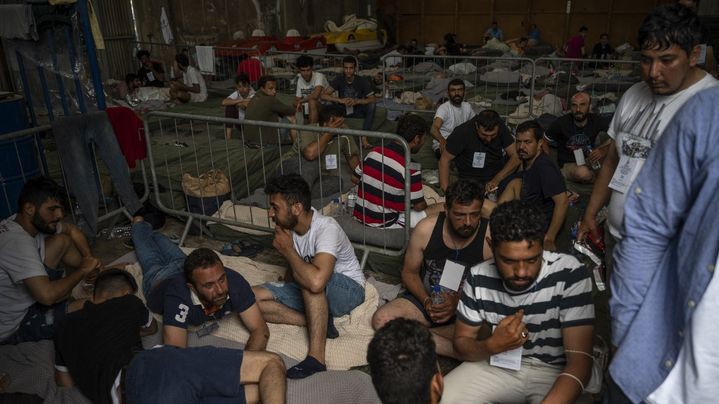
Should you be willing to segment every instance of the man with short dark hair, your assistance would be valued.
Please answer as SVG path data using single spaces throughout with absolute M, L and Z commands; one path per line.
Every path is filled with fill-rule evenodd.
M 329 85 L 328 81 L 323 73 L 313 71 L 313 66 L 314 62 L 311 56 L 306 55 L 302 55 L 297 58 L 296 63 L 298 70 L 295 100 L 295 106 L 298 111 L 302 110 L 304 115 L 308 118 L 310 124 L 318 122 L 319 117 L 318 113 L 320 104 L 319 104 L 322 93 Z
M 416 163 L 405 161 L 404 147 L 398 142 L 394 141 L 373 148 L 367 155 L 362 164 L 355 168 L 354 177 L 358 184 L 357 199 L 353 215 L 360 222 L 370 227 L 402 228 L 408 225 L 413 228 L 423 218 L 438 212 L 442 209 L 441 203 L 428 207 L 424 197 L 421 178 L 421 171 Z M 397 123 L 397 134 L 407 142 L 411 153 L 417 153 L 423 144 L 427 129 L 427 123 L 418 115 L 409 113 L 402 116 Z M 410 166 L 410 212 L 405 212 L 405 168 Z
M 248 75 L 243 73 L 235 77 L 235 91 L 232 93 L 222 101 L 221 105 L 225 107 L 225 118 L 245 120 L 245 113 L 250 101 L 255 94 L 255 90 L 251 87 Z M 225 138 L 229 140 L 232 136 L 232 125 L 225 125 Z M 235 128 L 241 130 L 240 124 L 235 124 Z
M 441 400 L 443 389 L 443 378 L 439 368 L 435 346 L 430 333 L 418 322 L 401 318 L 390 321 L 376 332 L 368 347 L 367 356 L 373 383 L 380 399 L 383 404 L 437 404 Z
M 175 55 L 175 66 L 181 74 L 180 78 L 175 76 L 170 84 L 170 92 L 171 98 L 183 103 L 192 102 L 204 102 L 207 98 L 207 90 L 205 81 L 199 71 L 195 67 L 190 65 L 189 57 L 183 53 Z
M 225 268 L 215 252 L 206 248 L 200 248 L 185 256 L 178 246 L 161 233 L 153 231 L 152 226 L 140 216 L 134 216 L 132 228 L 132 238 L 139 263 L 143 271 L 143 290 L 149 308 L 154 312 L 163 315 L 163 340 L 164 344 L 183 348 L 187 346 L 187 330 L 189 326 L 202 326 L 197 332 L 200 337 L 213 332 L 218 326 L 217 321 L 229 313 L 237 313 L 240 320 L 251 333 L 245 346 L 246 350 L 265 350 L 269 336 L 269 330 L 255 300 L 250 286 L 243 276 L 233 270 Z
M 448 84 L 447 94 L 449 99 L 439 106 L 435 114 L 431 128 L 430 133 L 433 138 L 432 148 L 438 158 L 443 153 L 446 146 L 446 140 L 455 128 L 474 117 L 475 114 L 470 103 L 464 101 L 465 91 L 465 82 L 461 79 L 452 79 Z
M 440 188 L 445 190 L 449 184 L 450 170 L 450 163 L 454 161 L 460 178 L 470 178 L 482 184 L 487 192 L 492 192 L 496 190 L 500 182 L 517 169 L 520 163 L 514 145 L 514 139 L 496 111 L 490 110 L 483 110 L 472 119 L 456 127 L 447 140 L 446 151 L 440 156 L 439 167 L 439 180 Z
M 497 206 L 490 218 L 491 243 L 494 258 L 472 268 L 463 289 L 457 310 L 454 339 L 454 348 L 465 362 L 445 376 L 444 403 L 510 402 L 557 402 L 562 403 L 591 402 L 591 397 L 582 394 L 591 377 L 594 307 L 592 301 L 592 284 L 589 271 L 573 256 L 549 252 L 543 249 L 544 231 L 544 215 L 539 208 L 522 201 L 511 201 Z M 476 339 L 483 324 L 493 328 L 491 336 L 481 340 Z
M 608 229 L 605 233 L 607 250 L 607 266 L 610 273 L 612 268 L 612 252 L 614 244 L 621 238 L 620 230 L 623 222 L 624 204 L 629 188 L 640 171 L 653 146 L 662 135 L 665 128 L 679 108 L 701 90 L 716 87 L 719 81 L 697 66 L 697 58 L 700 52 L 701 34 L 701 25 L 695 13 L 688 8 L 677 4 L 667 4 L 656 8 L 646 17 L 639 29 L 638 39 L 641 49 L 640 65 L 643 81 L 634 85 L 622 96 L 609 127 L 608 133 L 612 140 L 603 164 L 598 174 L 578 232 L 577 240 L 582 240 L 589 230 L 598 238 L 596 215 L 605 204 L 609 201 Z
M 339 335 L 332 318 L 346 315 L 365 300 L 365 279 L 349 239 L 334 218 L 323 215 L 312 207 L 309 185 L 297 173 L 276 177 L 268 182 L 265 192 L 270 199 L 269 217 L 275 222 L 275 233 L 273 245 L 287 261 L 290 267 L 286 274 L 285 282 L 267 283 L 253 288 L 263 314 L 268 322 L 307 326 L 309 345 L 307 357 L 301 362 L 288 370 L 287 377 L 298 379 L 326 370 L 325 359 L 326 338 L 335 338 Z
M 489 235 L 487 220 L 481 217 L 484 189 L 476 182 L 464 179 L 451 184 L 446 191 L 444 209 L 439 215 L 427 217 L 419 222 L 412 233 L 407 248 L 401 273 L 402 282 L 407 291 L 396 299 L 380 307 L 374 315 L 372 321 L 374 329 L 379 329 L 394 318 L 408 318 L 414 320 L 431 329 L 439 355 L 456 357 L 452 344 L 454 321 L 461 285 L 469 271 L 469 268 L 491 257 L 491 250 L 486 240 Z M 439 284 L 445 275 L 461 279 L 454 289 Z M 441 302 L 432 300 L 433 288 L 440 288 Z
M 329 101 L 342 105 L 345 109 L 345 117 L 365 118 L 361 129 L 367 131 L 372 130 L 372 126 L 375 114 L 375 105 L 376 99 L 372 85 L 366 77 L 356 75 L 357 63 L 355 58 L 351 56 L 346 56 L 343 60 L 343 74 L 335 77 L 323 91 L 322 96 L 322 100 Z M 337 91 L 337 96 L 332 95 Z
M 55 340 L 55 371 L 57 383 L 63 386 L 75 386 L 94 403 L 108 404 L 113 402 L 112 397 L 119 397 L 120 371 L 129 364 L 135 351 L 142 350 L 141 336 L 151 334 L 157 331 L 157 324 L 149 311 L 144 304 L 135 294 L 138 288 L 134 278 L 125 270 L 113 268 L 102 272 L 97 278 L 91 299 L 85 303 L 82 309 L 69 314 Z
M 585 26 L 580 27 L 578 35 L 572 37 L 566 42 L 564 49 L 566 58 L 574 58 L 576 59 L 586 57 L 585 42 L 588 31 L 588 28 Z
M 74 224 L 63 222 L 65 196 L 62 189 L 51 179 L 44 177 L 37 177 L 26 182 L 19 196 L 17 213 L 0 222 L 0 344 L 13 344 L 44 339 L 53 339 L 57 323 L 64 318 L 66 313 L 80 307 L 82 301 L 68 303 L 67 299 L 74 287 L 81 281 L 91 282 L 102 264 L 93 254 L 83 233 Z M 61 264 L 70 271 L 57 270 Z
M 548 140 L 554 142 L 557 146 L 557 161 L 562 173 L 567 180 L 579 183 L 593 183 L 596 171 L 595 167 L 600 167 L 609 149 L 610 139 L 600 135 L 608 130 L 608 121 L 591 112 L 591 96 L 586 92 L 578 92 L 571 97 L 570 113 L 556 119 L 547 130 L 545 135 Z
M 519 199 L 539 207 L 545 213 L 546 233 L 543 241 L 545 250 L 552 251 L 556 250 L 556 239 L 564 222 L 568 206 L 568 199 L 564 178 L 557 167 L 546 154 L 541 151 L 543 135 L 541 126 L 534 120 L 524 122 L 518 126 L 515 143 L 517 148 L 517 153 L 522 163 L 516 178 L 509 182 L 506 188 L 498 200 L 499 204 L 511 200 Z
M 592 55 L 591 58 L 596 59 L 604 59 L 602 60 L 611 59 L 615 51 L 609 43 L 608 34 L 606 33 L 601 33 L 599 42 L 593 47 Z
M 284 103 L 276 97 L 277 91 L 277 80 L 274 76 L 266 75 L 259 78 L 257 82 L 259 90 L 250 101 L 246 109 L 245 119 L 250 120 L 270 122 L 278 122 L 278 120 L 285 120 L 295 124 L 296 120 L 294 115 L 296 111 L 293 107 Z M 243 130 L 244 140 L 245 143 L 253 146 L 262 146 L 270 144 L 284 144 L 291 143 L 286 129 L 264 128 L 246 125 Z
M 150 53 L 146 50 L 138 50 L 136 57 L 140 63 L 140 67 L 137 74 L 141 80 L 142 86 L 164 87 L 165 76 L 165 72 L 161 62 L 150 59 Z

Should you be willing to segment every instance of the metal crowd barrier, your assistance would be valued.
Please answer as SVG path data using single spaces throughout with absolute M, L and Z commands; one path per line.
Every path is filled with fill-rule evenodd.
M 0 135 L 0 208 L 0 219 L 9 216 L 17 212 L 17 199 L 24 184 L 29 180 L 40 175 L 51 178 L 64 187 L 68 204 L 68 209 L 74 223 L 78 223 L 76 209 L 59 154 L 56 149 L 51 126 L 45 125 Z M 113 196 L 111 190 L 105 188 L 103 177 L 109 178 L 106 173 L 102 163 L 98 161 L 93 147 L 91 151 L 93 155 L 94 165 L 91 175 L 94 176 L 100 198 L 99 202 L 100 214 L 97 219 L 97 224 L 113 218 L 115 220 L 122 216 L 131 219 L 132 212 L 128 212 L 117 197 Z M 144 189 L 142 196 L 138 195 L 141 202 L 147 200 L 149 193 L 146 171 L 143 161 L 138 161 Z
M 273 176 L 290 171 L 306 175 L 312 164 L 317 164 L 318 182 L 314 184 L 313 203 L 338 219 L 341 225 L 355 228 L 353 235 L 349 235 L 354 247 L 363 251 L 361 262 L 364 267 L 370 251 L 388 255 L 401 255 L 409 239 L 410 227 L 399 230 L 367 227 L 351 218 L 351 210 L 345 211 L 342 204 L 347 193 L 352 187 L 343 176 L 326 176 L 322 169 L 322 159 L 304 161 L 289 143 L 292 132 L 302 132 L 318 138 L 324 133 L 332 133 L 340 140 L 332 143 L 327 152 L 336 151 L 336 164 L 345 165 L 343 156 L 350 146 L 356 147 L 360 168 L 363 168 L 362 157 L 364 153 L 359 139 L 364 136 L 376 139 L 375 143 L 383 145 L 398 141 L 402 146 L 406 160 L 410 159 L 409 147 L 404 139 L 394 134 L 291 124 L 233 119 L 163 112 L 152 112 L 146 115 L 145 123 L 151 179 L 156 204 L 162 211 L 186 220 L 180 241 L 182 245 L 194 223 L 199 222 L 204 232 L 203 222 L 219 223 L 269 235 L 275 230 L 264 210 L 255 210 L 269 206 L 266 194 L 255 192 L 263 189 Z M 204 195 L 201 187 L 199 198 L 201 202 L 195 204 L 194 212 L 189 210 L 190 200 L 183 192 L 182 177 L 187 173 L 196 178 L 212 170 L 223 172 L 229 183 L 229 190 L 221 189 L 222 195 L 215 195 L 211 186 Z M 410 212 L 410 176 L 408 165 L 405 169 L 405 211 Z M 223 214 L 213 213 L 227 199 L 232 201 L 232 208 Z M 226 125 L 239 125 L 238 129 L 231 139 L 224 138 Z M 249 135 L 252 131 L 259 136 L 259 143 L 255 143 Z M 282 162 L 296 162 L 295 168 L 287 168 Z

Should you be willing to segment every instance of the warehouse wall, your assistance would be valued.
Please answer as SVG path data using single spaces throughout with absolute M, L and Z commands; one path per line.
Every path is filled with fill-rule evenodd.
M 378 8 L 387 7 L 396 7 L 397 34 L 399 42 L 406 42 L 415 37 L 423 43 L 432 42 L 441 43 L 444 34 L 448 32 L 456 33 L 460 42 L 479 45 L 486 30 L 493 19 L 497 20 L 505 35 L 505 39 L 514 38 L 526 35 L 529 26 L 533 23 L 537 24 L 541 32 L 543 41 L 556 46 L 562 46 L 569 37 L 575 35 L 581 25 L 589 27 L 588 44 L 594 44 L 603 32 L 609 33 L 611 41 L 615 46 L 625 41 L 634 44 L 637 28 L 649 10 L 659 4 L 670 2 L 673 0 L 633 0 L 629 1 L 613 0 L 598 1 L 593 0 L 394 0 L 378 0 Z

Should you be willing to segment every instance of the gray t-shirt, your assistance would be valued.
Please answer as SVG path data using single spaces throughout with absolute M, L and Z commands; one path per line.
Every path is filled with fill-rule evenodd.
M 43 261 L 44 253 L 44 241 L 45 235 L 41 233 L 34 237 L 22 228 L 15 220 L 15 215 L 0 222 L 0 274 L 0 341 L 4 340 L 15 332 L 30 306 L 36 302 L 23 283 L 24 279 L 39 276 L 47 276 Z

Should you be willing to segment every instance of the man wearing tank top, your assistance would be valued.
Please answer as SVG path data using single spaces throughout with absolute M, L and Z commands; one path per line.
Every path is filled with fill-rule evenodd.
M 470 267 L 492 257 L 491 250 L 485 241 L 489 234 L 487 221 L 480 217 L 482 207 L 484 190 L 476 181 L 461 179 L 449 186 L 446 192 L 445 212 L 421 220 L 414 229 L 408 245 L 401 274 L 402 282 L 407 291 L 398 298 L 379 308 L 372 320 L 374 329 L 379 329 L 386 323 L 395 318 L 406 318 L 416 320 L 425 326 L 431 328 L 437 348 L 437 353 L 444 356 L 455 357 L 452 340 L 454 317 L 459 298 L 459 292 Z M 432 290 L 440 290 L 437 297 L 432 297 Z

